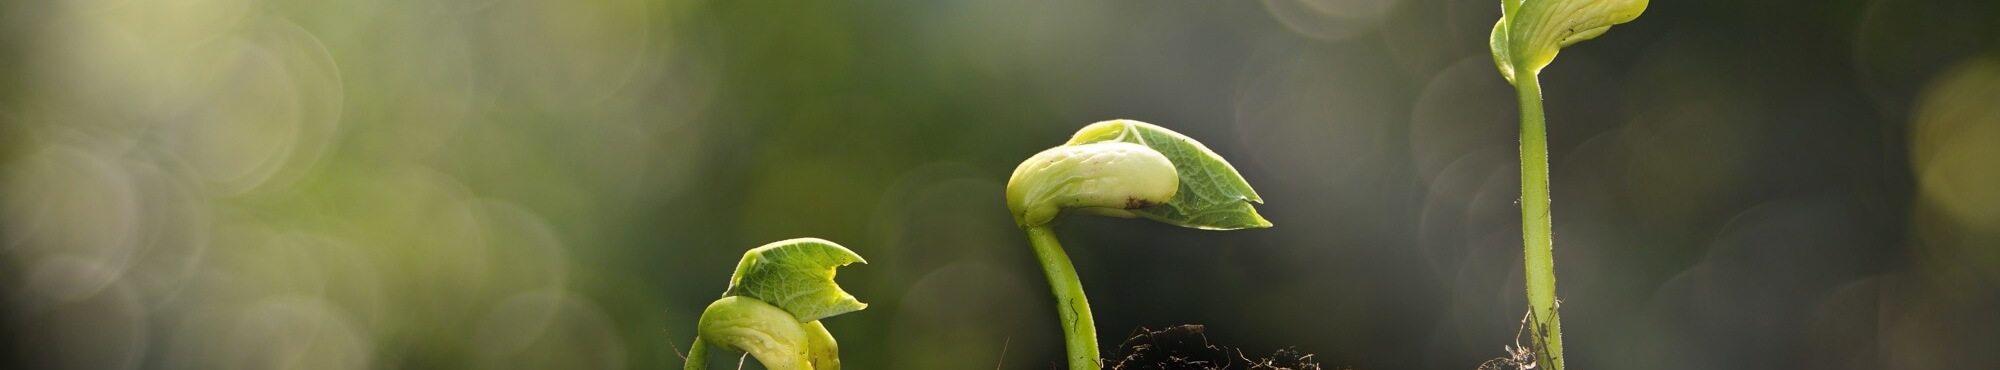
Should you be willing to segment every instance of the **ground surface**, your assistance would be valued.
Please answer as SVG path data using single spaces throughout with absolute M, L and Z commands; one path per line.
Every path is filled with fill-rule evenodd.
M 1237 348 L 1209 344 L 1202 325 L 1181 325 L 1155 331 L 1143 330 L 1128 339 L 1105 359 L 1108 369 L 1116 370 L 1247 369 L 1280 370 L 1318 370 L 1323 368 L 1314 361 L 1311 354 L 1303 354 L 1291 349 L 1282 349 L 1264 358 L 1253 359 Z

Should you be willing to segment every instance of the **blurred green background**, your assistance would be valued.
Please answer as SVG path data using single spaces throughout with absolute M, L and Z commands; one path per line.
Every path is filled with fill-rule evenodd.
M 1273 229 L 1218 233 L 1132 220 L 1073 217 L 1058 229 L 1083 275 L 1107 346 L 1140 327 L 1206 323 L 1211 340 L 1256 354 L 1293 346 L 1328 364 L 1373 369 L 1470 369 L 1511 344 L 1522 313 L 1514 98 L 1484 49 L 1500 6 L 1489 0 L 1053 1 L 87 0 L 6 2 L 0 9 L 0 329 L 7 369 L 676 369 L 702 307 L 720 295 L 742 251 L 775 240 L 812 235 L 843 243 L 872 262 L 841 269 L 840 283 L 872 307 L 828 320 L 850 369 L 1052 368 L 1062 350 L 1047 286 L 1000 198 L 1012 166 L 1091 121 L 1130 117 L 1197 137 L 1233 162 L 1262 194 Z M 1552 143 L 1558 270 L 1570 364 L 1584 369 L 1776 368 L 2000 369 L 2000 161 L 2000 2 L 1927 0 L 1655 1 L 1641 19 L 1567 50 L 1544 74 Z

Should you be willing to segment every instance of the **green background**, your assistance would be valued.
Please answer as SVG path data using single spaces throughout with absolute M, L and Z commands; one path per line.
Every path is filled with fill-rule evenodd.
M 840 269 L 839 283 L 871 307 L 827 320 L 851 369 L 1051 368 L 1061 357 L 1053 301 L 1001 198 L 1012 166 L 1092 122 L 1123 117 L 1159 124 L 1200 140 L 1235 164 L 1264 198 L 1271 229 L 1213 233 L 1136 220 L 1070 217 L 1057 228 L 1081 273 L 1107 346 L 1138 328 L 1205 323 L 1211 340 L 1258 354 L 1293 346 L 1327 364 L 1370 369 L 1468 369 L 1504 353 L 1527 306 L 1522 298 L 1514 98 L 1484 49 L 1500 4 L 1483 0 L 1052 1 L 97 0 L 9 2 L 0 6 L 0 280 L 6 368 L 89 369 L 578 369 L 678 367 L 701 309 L 721 294 L 742 251 L 771 241 L 812 235 L 842 243 L 871 262 Z M 1609 369 L 1743 368 L 2000 369 L 2000 185 L 2000 4 L 1989 0 L 1763 1 L 1656 1 L 1640 19 L 1568 49 L 1544 73 L 1553 167 L 1557 270 L 1570 366 Z

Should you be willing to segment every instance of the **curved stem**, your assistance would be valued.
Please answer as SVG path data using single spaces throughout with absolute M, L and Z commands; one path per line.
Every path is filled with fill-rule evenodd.
M 1549 369 L 1558 370 L 1563 369 L 1562 346 L 1553 267 L 1552 244 L 1552 220 L 1550 206 L 1548 145 L 1538 76 L 1532 73 L 1515 78 L 1521 113 L 1520 148 L 1522 189 L 1521 206 L 1526 288 L 1526 295 L 1530 304 L 1534 321 L 1534 339 L 1536 344 L 1538 361 Z
M 687 355 L 685 362 L 684 370 L 706 370 L 707 348 L 704 340 L 696 336 Z
M 1038 260 L 1049 280 L 1052 292 L 1058 302 L 1058 312 L 1063 325 L 1070 370 L 1096 370 L 1100 369 L 1094 325 L 1089 306 L 1078 277 L 1069 259 L 1049 226 L 1043 225 L 1025 228 Z

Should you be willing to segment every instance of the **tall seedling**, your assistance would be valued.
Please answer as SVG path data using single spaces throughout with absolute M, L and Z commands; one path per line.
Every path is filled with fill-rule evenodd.
M 1548 369 L 1561 370 L 1564 364 L 1552 253 L 1553 239 L 1550 207 L 1548 146 L 1538 73 L 1552 62 L 1561 48 L 1602 35 L 1612 26 L 1633 20 L 1645 10 L 1648 0 L 1502 0 L 1503 16 L 1491 33 L 1490 48 L 1498 70 L 1516 89 L 1521 115 L 1520 145 L 1522 190 L 1521 211 L 1523 224 L 1526 295 L 1530 305 L 1530 325 L 1535 346 L 1535 362 Z

